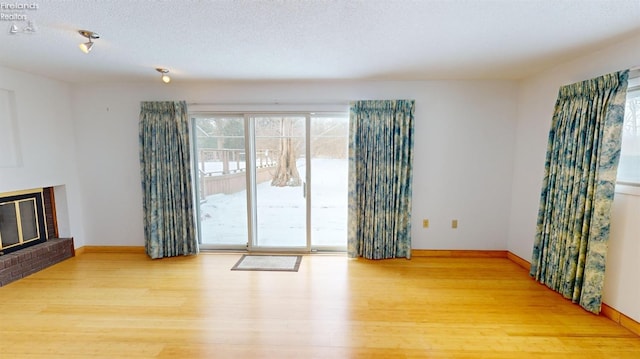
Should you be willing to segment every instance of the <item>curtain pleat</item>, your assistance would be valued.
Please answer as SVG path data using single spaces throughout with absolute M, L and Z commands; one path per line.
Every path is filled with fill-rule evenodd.
M 361 256 L 370 259 L 400 258 L 411 258 L 411 213 L 414 104 L 414 100 L 390 100 L 388 101 L 358 101 L 351 104 L 350 118 L 349 165 L 348 256 L 353 257 Z
M 543 183 L 530 273 L 533 277 L 589 311 L 599 314 L 603 287 L 611 207 L 614 195 L 617 167 L 620 155 L 621 135 L 624 118 L 628 71 L 622 71 L 562 87 L 559 91 L 549 135 Z
M 142 102 L 139 123 L 140 159 L 143 197 L 145 247 L 148 255 L 153 258 L 198 254 L 198 245 L 195 230 L 195 222 L 192 187 L 189 135 L 189 122 L 186 101 L 175 102 L 167 101 L 165 102 Z

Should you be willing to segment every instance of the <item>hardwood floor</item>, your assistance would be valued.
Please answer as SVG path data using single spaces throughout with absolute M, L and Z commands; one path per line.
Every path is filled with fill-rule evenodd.
M 229 271 L 241 254 L 209 254 L 152 261 L 140 253 L 85 253 L 0 289 L 0 328 L 0 358 L 582 358 L 640 358 L 640 337 L 604 317 L 590 314 L 530 279 L 525 270 L 506 258 L 419 258 L 382 261 L 350 260 L 340 255 L 304 256 L 298 273 Z

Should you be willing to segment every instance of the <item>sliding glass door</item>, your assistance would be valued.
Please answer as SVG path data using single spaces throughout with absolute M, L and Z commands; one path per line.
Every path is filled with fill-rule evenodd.
M 245 145 L 246 141 L 245 120 L 242 115 L 225 115 L 223 116 L 206 116 L 193 118 L 194 160 L 197 199 L 198 229 L 201 244 L 213 246 L 220 249 L 232 249 L 245 248 L 247 244 L 248 233 L 247 178 L 247 159 Z
M 349 124 L 347 115 L 317 114 L 311 117 L 310 130 L 310 168 L 313 180 L 310 189 L 310 208 L 311 243 L 313 249 L 323 250 L 333 250 L 346 249 L 348 196 L 348 138 Z
M 255 213 L 256 219 L 254 248 L 270 249 L 275 248 L 291 248 L 307 250 L 307 213 L 305 192 L 307 179 L 306 162 L 306 118 L 299 116 L 262 116 L 249 118 L 254 126 L 256 167 L 255 176 L 256 180 L 255 191 Z M 271 162 L 273 166 L 261 167 L 260 162 L 266 163 Z
M 202 249 L 245 249 L 259 251 L 279 251 L 344 250 L 346 245 L 347 187 L 347 146 L 348 124 L 347 114 L 243 114 L 223 115 L 217 114 L 193 116 L 197 191 L 199 198 L 198 212 L 200 241 Z

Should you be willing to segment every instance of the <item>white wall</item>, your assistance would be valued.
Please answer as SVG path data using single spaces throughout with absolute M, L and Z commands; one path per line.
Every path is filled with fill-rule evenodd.
M 83 194 L 87 245 L 143 245 L 143 233 L 138 148 L 138 118 L 140 101 L 181 99 L 191 103 L 269 103 L 342 102 L 360 99 L 416 99 L 415 162 L 413 204 L 413 248 L 444 249 L 506 249 L 515 125 L 517 87 L 513 82 L 503 81 L 359 82 L 275 83 L 200 83 L 180 84 L 180 78 L 175 78 L 171 84 L 93 84 L 72 86 L 78 146 L 78 160 L 81 182 L 86 190 Z M 459 219 L 459 229 L 450 229 L 450 220 Z M 422 229 L 422 218 L 430 219 L 430 229 Z
M 19 161 L 9 166 L 0 167 L 0 193 L 41 187 L 56 186 L 57 204 L 60 236 L 74 236 L 76 246 L 82 246 L 84 238 L 82 211 L 80 204 L 81 193 L 78 180 L 76 163 L 75 136 L 71 114 L 70 90 L 68 84 L 0 67 L 0 88 L 12 91 L 15 96 L 15 123 L 17 127 L 14 132 L 19 154 Z
M 640 65 L 640 34 L 599 51 L 563 64 L 522 82 L 518 102 L 518 111 L 516 135 L 515 162 L 513 180 L 511 217 L 508 240 L 508 249 L 522 258 L 530 260 L 532 252 L 540 191 L 542 181 L 548 133 L 557 93 L 560 86 L 588 79 L 612 72 Z M 605 281 L 604 302 L 640 322 L 640 286 L 638 285 L 640 249 L 640 242 L 637 237 L 640 232 L 640 196 L 617 193 L 614 202 L 610 243 Z

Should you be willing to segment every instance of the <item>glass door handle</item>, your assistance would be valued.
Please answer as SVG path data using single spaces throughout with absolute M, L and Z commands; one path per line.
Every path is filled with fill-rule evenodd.
M 306 182 L 303 181 L 302 185 L 303 197 L 304 198 L 306 198 Z

